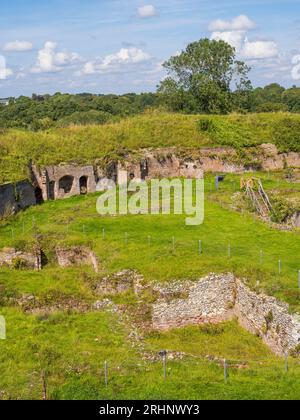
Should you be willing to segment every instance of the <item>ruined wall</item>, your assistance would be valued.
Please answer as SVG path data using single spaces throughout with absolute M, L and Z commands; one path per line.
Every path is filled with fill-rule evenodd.
M 15 250 L 14 248 L 5 248 L 0 251 L 0 267 L 19 268 L 24 268 L 31 269 L 39 271 L 42 267 L 42 260 L 41 251 L 39 250 L 33 253 L 29 253 Z
M 300 153 L 291 152 L 285 153 L 280 154 L 276 146 L 271 144 L 261 144 L 262 157 L 261 155 L 262 163 L 262 169 L 266 171 L 281 170 L 287 167 L 300 168 Z
M 68 248 L 56 248 L 56 255 L 59 266 L 63 268 L 71 267 L 73 266 L 88 265 L 92 266 L 95 272 L 98 273 L 98 265 L 99 263 L 96 255 L 89 249 L 85 247 L 72 247 Z
M 93 166 L 66 165 L 48 166 L 40 170 L 33 165 L 32 166 L 32 172 L 33 184 L 41 189 L 43 198 L 44 201 L 71 197 L 77 195 L 96 192 L 96 183 L 97 181 Z
M 188 287 L 182 286 L 182 290 L 188 295 L 184 298 L 170 299 L 170 290 L 166 293 L 163 288 L 159 289 L 162 299 L 153 305 L 153 328 L 158 329 L 168 329 L 192 324 L 217 323 L 236 317 L 244 328 L 255 334 L 259 334 L 267 345 L 277 354 L 283 354 L 287 351 L 293 351 L 300 343 L 300 319 L 289 314 L 288 305 L 278 302 L 275 298 L 264 295 L 258 295 L 252 291 L 239 280 L 232 275 L 211 275 Z M 178 294 L 178 285 L 175 289 L 175 295 Z
M 163 329 L 163 330 L 185 326 L 190 324 L 217 323 L 230 319 L 233 316 L 229 308 L 234 306 L 234 295 L 235 281 L 232 276 L 228 276 L 220 277 L 219 276 L 206 278 L 189 287 L 187 291 L 183 287 L 183 294 L 187 293 L 187 298 L 173 300 L 169 301 L 172 297 L 170 293 L 163 289 L 159 292 L 165 296 L 164 301 L 155 304 L 153 308 L 153 325 L 155 329 Z M 175 290 L 175 295 L 179 293 L 179 289 Z
M 287 167 L 293 167 L 300 168 L 300 153 L 290 153 L 280 154 L 275 146 L 271 144 L 264 144 L 256 148 L 245 150 L 245 156 L 242 158 L 234 148 L 202 148 L 197 150 L 185 151 L 180 151 L 175 148 L 164 148 L 153 150 L 141 150 L 138 158 L 129 155 L 118 167 L 118 179 L 124 184 L 126 172 L 129 178 L 142 179 L 183 177 L 190 178 L 202 178 L 205 172 L 222 173 L 243 173 L 246 171 L 254 171 L 258 169 L 269 171 L 270 170 L 282 170 Z
M 249 331 L 255 334 L 259 334 L 267 345 L 277 354 L 282 354 L 289 350 L 295 349 L 300 343 L 300 321 L 290 315 L 288 305 L 278 301 L 273 297 L 262 295 L 258 295 L 247 288 L 241 281 L 237 280 L 236 298 L 235 307 L 235 313 L 238 317 L 240 324 Z
M 21 210 L 36 204 L 36 200 L 35 193 L 33 186 L 27 181 L 22 181 L 16 184 L 10 184 L 0 185 L 0 216 L 7 214 L 13 214 Z

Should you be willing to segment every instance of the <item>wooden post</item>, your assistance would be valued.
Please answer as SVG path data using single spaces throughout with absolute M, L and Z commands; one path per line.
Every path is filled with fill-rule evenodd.
M 227 361 L 228 360 L 224 359 L 224 380 L 226 384 L 228 380 L 228 368 Z
M 42 399 L 45 400 L 47 400 L 47 391 L 46 374 L 44 370 L 42 372 L 42 387 L 43 395 Z
M 199 240 L 198 249 L 199 255 L 202 255 L 202 250 L 203 252 L 202 247 L 202 240 Z
M 280 259 L 278 262 L 278 270 L 280 276 L 282 272 L 282 263 Z
M 288 373 L 289 371 L 288 355 L 288 354 L 287 352 L 285 355 L 285 372 Z
M 108 384 L 108 365 L 107 361 L 105 361 L 104 366 L 105 381 L 105 385 L 107 388 Z

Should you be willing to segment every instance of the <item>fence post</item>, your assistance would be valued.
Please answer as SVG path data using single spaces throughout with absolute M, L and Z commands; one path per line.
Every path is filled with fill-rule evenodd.
M 280 259 L 278 262 L 278 265 L 279 275 L 281 275 L 282 269 L 282 263 Z
M 166 351 L 163 357 L 164 373 L 164 380 L 168 379 L 167 378 L 167 353 Z
M 163 364 L 163 368 L 164 380 L 168 379 L 167 378 L 167 352 L 168 351 L 164 350 L 158 353 L 162 358 Z
M 104 366 L 105 381 L 105 385 L 107 388 L 108 384 L 108 365 L 107 361 L 105 361 Z
M 228 380 L 228 368 L 227 361 L 228 360 L 224 359 L 224 380 L 226 384 Z
M 43 395 L 42 399 L 45 400 L 47 400 L 47 391 L 46 374 L 44 370 L 42 372 L 42 381 Z
M 287 352 L 285 355 L 285 372 L 288 373 L 289 371 L 288 355 L 288 354 Z
M 260 250 L 260 264 L 263 264 L 263 252 L 264 251 Z
M 202 247 L 202 240 L 199 240 L 199 245 L 198 243 L 199 249 L 198 247 L 199 255 L 202 255 L 202 250 L 203 252 Z
M 105 237 L 105 228 L 103 228 L 102 231 L 102 238 L 104 241 Z

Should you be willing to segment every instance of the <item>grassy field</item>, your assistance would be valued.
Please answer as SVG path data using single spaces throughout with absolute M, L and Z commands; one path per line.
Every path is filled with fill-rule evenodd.
M 280 151 L 300 151 L 300 115 L 282 113 L 216 116 L 187 115 L 162 113 L 157 111 L 126 119 L 114 124 L 109 124 L 101 126 L 77 126 L 59 129 L 53 129 L 36 133 L 18 130 L 5 130 L 0 133 L 0 183 L 17 181 L 28 177 L 27 169 L 30 158 L 38 165 L 50 165 L 65 162 L 89 163 L 93 164 L 104 160 L 111 161 L 123 158 L 126 153 L 138 150 L 142 148 L 177 147 L 178 151 L 196 149 L 203 147 L 229 146 L 238 149 L 254 146 L 264 143 L 273 143 L 277 145 Z
M 101 217 L 96 212 L 96 194 L 52 202 L 31 208 L 0 224 L 0 248 L 9 246 L 30 250 L 37 226 L 49 263 L 42 272 L 0 269 L 0 297 L 9 298 L 33 294 L 45 307 L 70 299 L 76 304 L 90 304 L 99 298 L 94 293 L 93 284 L 103 276 L 126 268 L 135 269 L 142 273 L 147 281 L 164 282 L 174 279 L 197 279 L 209 273 L 233 272 L 245 277 L 251 287 L 256 288 L 259 280 L 261 289 L 289 303 L 292 311 L 300 310 L 298 279 L 300 249 L 299 232 L 283 232 L 269 227 L 249 214 L 240 214 L 229 209 L 223 201 L 238 188 L 238 178 L 229 175 L 222 186 L 218 195 L 213 191 L 213 177 L 206 177 L 205 223 L 197 227 L 185 227 L 184 216 L 135 216 Z M 300 399 L 300 366 L 297 360 L 290 359 L 290 373 L 285 372 L 284 361 L 273 356 L 257 337 L 250 335 L 233 322 L 213 327 L 190 327 L 165 333 L 146 333 L 143 340 L 145 350 L 155 354 L 163 348 L 192 355 L 180 360 L 169 360 L 168 365 L 168 378 L 164 381 L 162 363 L 145 361 L 130 339 L 128 325 L 121 322 L 116 313 L 103 311 L 82 313 L 64 312 L 29 314 L 14 306 L 4 306 L 0 298 L 0 314 L 5 316 L 7 324 L 7 340 L 0 342 L 0 398 L 42 398 L 42 371 L 46 372 L 48 398 L 67 399 L 122 398 L 255 399 Z M 100 272 L 97 276 L 89 267 L 58 269 L 54 259 L 54 248 L 59 245 L 86 245 L 92 248 L 100 258 Z M 228 383 L 224 383 L 222 365 L 207 359 L 207 355 L 228 359 L 230 375 Z M 278 187 L 284 190 L 288 183 L 282 178 L 271 175 L 264 180 L 268 190 Z M 137 300 L 132 294 L 111 298 L 118 304 L 134 310 Z M 103 366 L 106 360 L 109 366 L 109 385 L 105 388 Z M 198 240 L 202 240 L 203 254 L 198 253 Z M 278 259 L 282 259 L 282 274 L 278 273 Z M 231 259 L 228 255 L 229 242 L 231 246 Z M 259 259 L 263 249 L 263 262 Z
M 209 192 L 212 187 L 212 179 L 208 177 L 206 185 L 208 191 L 205 205 L 205 220 L 203 225 L 192 227 L 185 225 L 185 216 L 171 215 L 146 216 L 148 215 L 131 216 L 103 217 L 96 213 L 96 203 L 97 195 L 92 195 L 53 202 L 48 202 L 41 206 L 34 207 L 4 223 L 0 231 L 0 247 L 13 246 L 19 249 L 31 248 L 33 240 L 33 225 L 38 227 L 41 237 L 42 246 L 50 263 L 41 274 L 27 272 L 21 273 L 22 280 L 18 281 L 19 274 L 1 271 L 0 279 L 10 287 L 22 288 L 40 284 L 44 292 L 47 284 L 51 288 L 52 277 L 58 278 L 54 285 L 65 283 L 60 280 L 60 272 L 53 261 L 55 247 L 59 245 L 88 245 L 100 256 L 102 274 L 109 273 L 124 269 L 135 269 L 141 272 L 147 280 L 163 282 L 173 279 L 196 279 L 211 272 L 232 272 L 245 277 L 253 288 L 259 280 L 261 289 L 289 303 L 293 309 L 300 310 L 299 300 L 298 277 L 300 249 L 299 232 L 283 232 L 269 227 L 249 214 L 240 214 L 223 207 L 216 203 L 216 193 Z M 229 177 L 221 187 L 220 196 L 228 190 L 237 188 L 237 181 Z M 64 270 L 62 276 L 73 294 L 72 284 L 76 289 L 76 282 L 67 280 L 69 270 Z M 199 241 L 202 240 L 203 254 L 198 255 Z M 282 274 L 278 273 L 278 260 L 282 261 Z M 229 243 L 231 248 L 231 259 L 228 255 Z M 70 269 L 70 277 L 74 274 L 74 269 Z M 173 249 L 173 236 L 175 240 L 175 249 Z M 261 250 L 264 256 L 261 262 Z M 31 281 L 33 275 L 37 280 Z

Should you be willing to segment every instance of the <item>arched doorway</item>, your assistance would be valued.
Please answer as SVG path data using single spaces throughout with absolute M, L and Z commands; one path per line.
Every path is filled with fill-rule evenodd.
M 44 202 L 42 190 L 40 187 L 36 187 L 35 190 L 35 194 L 36 202 L 38 205 L 43 203 Z
M 74 178 L 73 176 L 67 176 L 69 175 L 62 177 L 59 181 L 59 190 L 63 190 L 64 193 L 67 194 L 71 192 L 73 186 Z
M 80 193 L 82 195 L 83 195 L 87 194 L 88 190 L 88 177 L 86 176 L 82 176 L 79 181 Z

